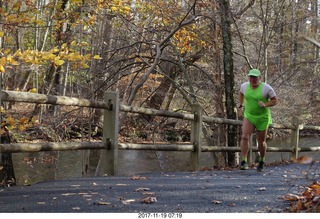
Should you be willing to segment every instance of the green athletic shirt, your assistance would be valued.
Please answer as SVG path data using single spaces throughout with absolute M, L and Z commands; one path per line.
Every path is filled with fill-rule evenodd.
M 257 130 L 262 131 L 267 129 L 270 124 L 272 124 L 272 120 L 270 111 L 269 107 L 265 107 L 265 108 L 259 106 L 258 101 L 260 100 L 265 103 L 266 102 L 271 98 L 275 97 L 276 95 L 272 87 L 266 83 L 260 82 L 260 84 L 256 89 L 252 89 L 249 82 L 245 82 L 241 86 L 240 92 L 243 93 L 244 97 L 244 117 L 250 121 L 255 127 Z

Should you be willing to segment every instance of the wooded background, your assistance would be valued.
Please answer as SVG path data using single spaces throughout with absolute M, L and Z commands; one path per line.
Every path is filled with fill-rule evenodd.
M 204 115 L 234 119 L 238 119 L 235 110 L 238 103 L 238 95 L 240 84 L 247 80 L 247 72 L 252 67 L 260 69 L 263 74 L 262 80 L 273 86 L 279 98 L 279 104 L 272 109 L 273 118 L 276 123 L 290 123 L 293 115 L 299 116 L 305 124 L 319 125 L 320 95 L 318 25 L 318 0 L 248 0 L 244 1 L 226 0 L 59 0 L 0 0 L 0 70 L 2 74 L 2 89 L 35 92 L 54 95 L 63 95 L 88 99 L 103 100 L 103 94 L 106 90 L 119 91 L 121 104 L 183 112 L 190 112 L 192 103 L 200 103 L 204 110 Z M 174 121 L 145 116 L 129 115 L 122 113 L 120 124 L 122 137 L 138 136 L 147 139 L 153 137 L 154 130 L 188 129 L 188 125 Z M 38 116 L 37 122 L 41 123 L 51 121 L 54 125 L 53 131 L 58 132 L 57 120 L 61 125 L 73 109 L 69 110 L 62 115 L 58 106 L 51 107 L 42 111 L 39 106 L 35 106 L 28 121 L 32 121 Z M 216 145 L 235 145 L 237 140 L 233 133 L 238 132 L 236 127 L 213 126 L 204 131 Z M 100 127 L 102 115 L 101 109 L 87 113 L 94 130 Z M 71 124 L 69 119 L 64 125 L 68 128 Z M 138 126 L 143 128 L 143 132 L 137 130 Z M 24 111 L 20 104 L 17 108 Z M 215 139 L 210 132 L 214 132 Z

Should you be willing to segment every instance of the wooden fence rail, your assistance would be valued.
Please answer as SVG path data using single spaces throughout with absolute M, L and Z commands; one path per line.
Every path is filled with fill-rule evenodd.
M 72 106 L 96 108 L 104 109 L 104 115 L 103 138 L 102 142 L 56 142 L 34 143 L 22 143 L 0 144 L 0 153 L 18 153 L 48 151 L 81 150 L 94 149 L 103 149 L 104 164 L 100 167 L 103 174 L 114 175 L 117 173 L 117 163 L 118 150 L 146 150 L 169 151 L 186 151 L 191 152 L 190 165 L 192 169 L 198 170 L 200 157 L 202 152 L 240 152 L 240 147 L 232 146 L 227 147 L 219 146 L 202 145 L 201 136 L 201 129 L 202 123 L 213 123 L 222 124 L 241 125 L 242 121 L 228 119 L 203 116 L 201 107 L 196 104 L 192 106 L 192 114 L 186 114 L 182 113 L 128 106 L 120 104 L 118 93 L 114 92 L 106 92 L 104 101 L 97 101 L 61 96 L 55 96 L 22 92 L 10 91 L 1 91 L 0 101 L 18 102 Z M 126 112 L 143 114 L 181 119 L 191 121 L 191 144 L 144 144 L 118 143 L 118 117 L 119 111 Z M 294 117 L 291 124 L 272 124 L 271 127 L 278 129 L 287 129 L 291 130 L 291 139 L 290 148 L 268 147 L 267 151 L 272 152 L 290 152 L 292 158 L 297 158 L 299 152 L 308 151 L 320 151 L 320 146 L 299 148 L 299 132 L 303 129 L 320 131 L 320 126 L 301 125 L 298 119 Z M 252 151 L 258 151 L 257 147 L 252 147 Z
M 46 142 L 42 143 L 22 143 L 0 144 L 0 153 L 26 153 L 46 151 L 65 151 L 76 150 L 99 149 L 107 149 L 106 144 L 102 142 Z M 123 143 L 118 143 L 118 150 L 137 150 L 160 151 L 182 151 L 189 152 L 194 151 L 194 146 L 191 144 L 145 144 Z M 202 145 L 201 152 L 240 152 L 240 147 L 213 146 Z M 267 152 L 287 152 L 294 153 L 295 149 L 287 147 L 268 147 Z M 297 152 L 305 152 L 320 151 L 320 146 L 314 146 L 310 147 L 299 148 Z M 252 149 L 253 153 L 258 151 L 258 147 L 253 147 Z

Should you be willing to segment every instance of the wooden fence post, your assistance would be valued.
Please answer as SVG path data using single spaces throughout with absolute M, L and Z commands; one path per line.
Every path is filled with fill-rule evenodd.
M 109 110 L 104 110 L 103 134 L 103 143 L 105 143 L 106 147 L 107 147 L 105 151 L 105 174 L 110 175 L 116 175 L 117 173 L 118 150 L 118 126 L 119 104 L 119 94 L 116 92 L 106 92 L 104 98 L 109 107 Z
M 299 127 L 300 129 L 299 119 L 297 117 L 293 117 L 292 120 L 292 125 L 296 128 L 291 130 L 291 146 L 293 150 L 290 157 L 291 161 L 293 159 L 297 159 L 298 157 L 299 149 L 298 151 L 299 145 Z
M 190 165 L 192 170 L 199 170 L 200 168 L 200 161 L 201 149 L 201 145 L 202 139 L 201 141 L 202 115 L 202 109 L 200 105 L 198 104 L 193 104 L 192 107 L 192 109 L 194 113 L 194 118 L 191 125 L 191 142 L 193 145 L 193 151 L 191 152 L 191 156 L 190 161 L 191 165 Z

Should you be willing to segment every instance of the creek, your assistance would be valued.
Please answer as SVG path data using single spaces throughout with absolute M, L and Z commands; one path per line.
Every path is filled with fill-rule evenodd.
M 87 174 L 83 175 L 82 171 L 84 151 L 53 151 L 51 152 L 23 153 L 13 154 L 13 161 L 16 180 L 18 185 L 31 184 L 44 181 L 94 176 L 95 167 L 98 160 L 98 156 L 91 156 L 97 158 L 90 160 Z M 131 175 L 152 172 L 166 172 L 189 171 L 189 152 L 155 151 L 121 150 L 118 151 L 118 175 Z M 289 160 L 290 153 L 286 152 L 267 152 L 266 163 L 271 163 Z M 310 137 L 301 138 L 299 142 L 300 147 L 319 146 L 320 139 L 319 135 Z M 211 169 L 213 162 L 212 153 L 204 151 L 201 155 L 201 167 Z M 287 138 L 268 141 L 268 146 L 273 147 L 290 147 L 290 139 Z M 320 152 L 301 152 L 298 156 L 306 155 L 312 157 L 317 160 L 320 160 Z

